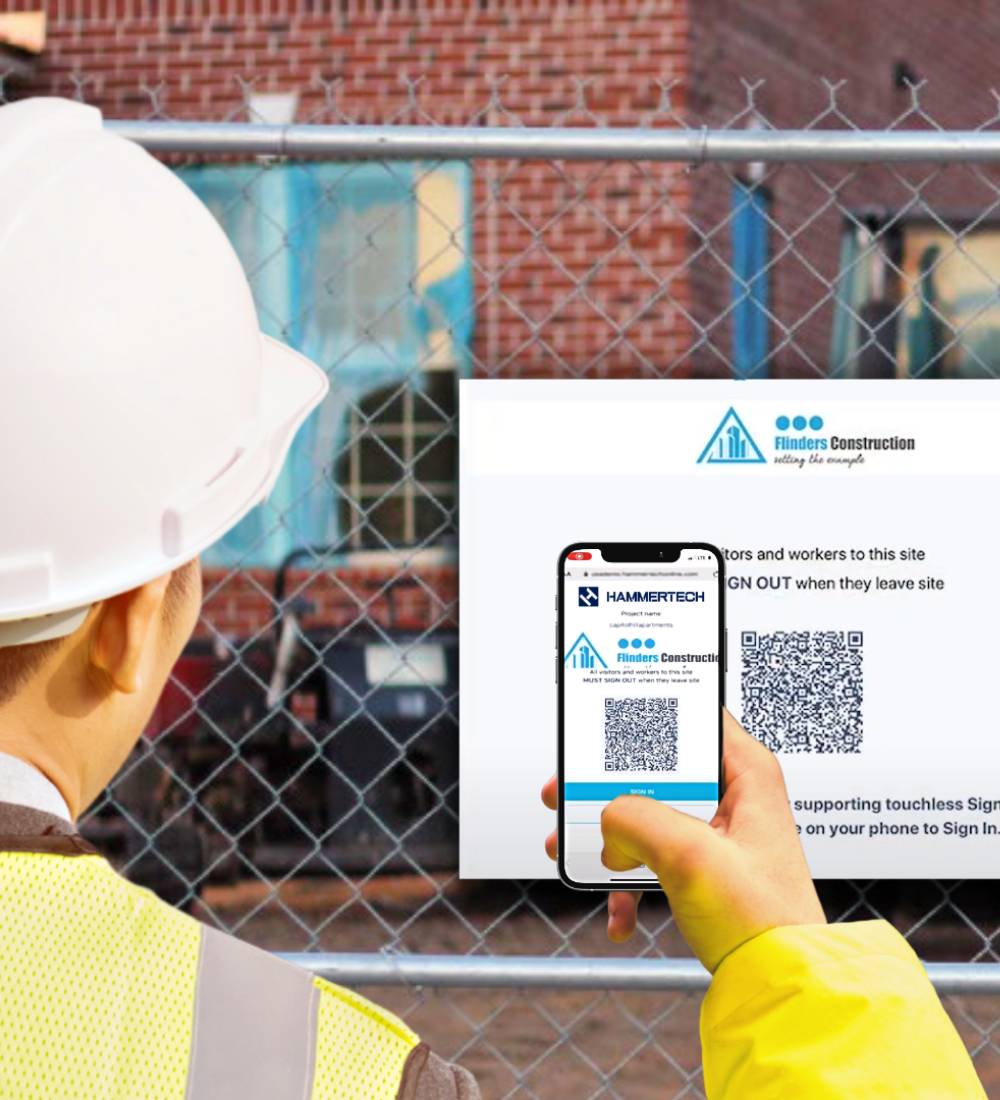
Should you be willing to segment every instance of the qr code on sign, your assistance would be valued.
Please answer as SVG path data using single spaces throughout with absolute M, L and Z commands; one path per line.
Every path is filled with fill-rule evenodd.
M 768 634 L 744 631 L 741 638 L 743 726 L 774 752 L 857 753 L 861 751 L 863 688 L 863 634 L 859 631 L 832 631 L 778 631 Z
M 669 771 L 677 769 L 678 703 L 677 698 L 605 698 L 605 771 Z

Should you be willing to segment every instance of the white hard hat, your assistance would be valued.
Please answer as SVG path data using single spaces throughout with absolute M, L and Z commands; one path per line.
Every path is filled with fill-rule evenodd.
M 34 98 L 0 107 L 0 646 L 64 636 L 77 628 L 94 602 L 137 586 L 184 564 L 213 543 L 271 491 L 296 430 L 329 390 L 326 375 L 305 357 L 260 332 L 249 285 L 233 248 L 211 213 L 175 174 L 136 144 L 104 130 L 99 109 L 60 98 Z

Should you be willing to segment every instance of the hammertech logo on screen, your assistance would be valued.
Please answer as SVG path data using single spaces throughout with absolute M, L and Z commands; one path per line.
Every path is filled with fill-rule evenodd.
M 867 453 L 885 451 L 915 451 L 916 441 L 913 437 L 860 435 L 852 437 L 827 434 L 824 418 L 820 415 L 780 414 L 774 421 L 773 463 L 803 468 L 808 465 L 829 464 L 843 465 L 849 468 L 865 465 Z M 730 407 L 698 457 L 698 464 L 753 464 L 766 463 L 767 459 L 734 408 Z
M 597 586 L 580 586 L 578 592 L 579 607 L 597 607 L 599 604 L 599 590 Z

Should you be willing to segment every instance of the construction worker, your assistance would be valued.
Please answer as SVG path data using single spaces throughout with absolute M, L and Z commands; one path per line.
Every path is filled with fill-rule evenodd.
M 212 215 L 172 172 L 137 145 L 104 131 L 98 109 L 58 98 L 36 98 L 0 107 L 0 892 L 0 1096 L 7 1100 L 349 1100 L 476 1100 L 480 1095 L 471 1074 L 438 1058 L 403 1021 L 361 997 L 198 922 L 124 879 L 79 835 L 74 823 L 119 769 L 137 741 L 198 618 L 201 596 L 198 555 L 269 494 L 295 432 L 329 389 L 325 374 L 301 355 L 260 333 L 250 290 L 233 249 Z
M 668 898 L 679 931 L 713 978 L 701 1008 L 700 1029 L 707 1100 L 987 1100 L 965 1047 L 912 948 L 888 921 L 876 920 L 827 924 L 806 862 L 777 757 L 724 710 L 723 735 L 724 794 L 711 824 L 644 796 L 617 797 L 602 811 L 603 864 L 613 871 L 626 872 L 645 865 L 653 870 Z M 614 942 L 625 942 L 635 931 L 639 893 L 619 892 L 610 894 L 608 934 Z M 557 807 L 556 777 L 544 785 L 541 798 L 551 810 Z M 550 858 L 556 859 L 557 833 L 550 834 L 545 845 Z

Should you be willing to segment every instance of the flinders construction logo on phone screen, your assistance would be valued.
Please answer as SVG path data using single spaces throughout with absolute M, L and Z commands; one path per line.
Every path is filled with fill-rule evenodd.
M 564 664 L 568 668 L 593 669 L 599 665 L 605 669 L 609 666 L 585 633 L 580 634 L 565 657 Z

